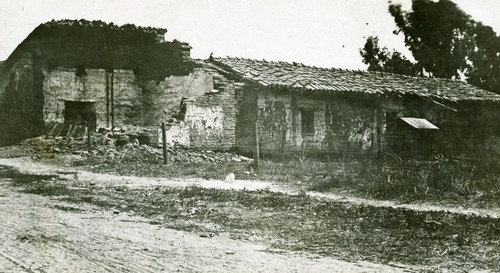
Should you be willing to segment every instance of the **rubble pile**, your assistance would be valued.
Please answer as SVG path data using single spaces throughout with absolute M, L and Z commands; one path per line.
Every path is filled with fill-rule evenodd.
M 80 153 L 82 150 L 87 148 L 86 144 L 82 138 L 75 139 L 70 137 L 63 137 L 59 136 L 55 137 L 49 136 L 42 136 L 38 137 L 32 138 L 24 140 L 20 143 L 20 147 L 33 154 L 65 154 L 74 153 L 72 154 Z
M 147 128 L 139 127 L 129 127 L 127 128 L 122 128 L 111 131 L 107 130 L 101 130 L 100 133 L 94 135 L 94 143 L 96 143 L 95 150 L 91 153 L 103 155 L 110 159 L 117 159 L 129 157 L 133 154 L 141 154 L 151 160 L 155 160 L 160 163 L 163 159 L 163 154 L 162 149 L 157 142 L 156 131 Z M 167 158 L 169 162 L 182 162 L 191 163 L 214 162 L 252 162 L 253 159 L 230 152 L 218 152 L 207 150 L 197 150 L 180 147 L 167 147 Z
M 171 162 L 198 163 L 207 162 L 253 162 L 253 159 L 231 152 L 218 152 L 207 150 L 196 150 L 181 148 L 169 148 L 167 150 L 167 160 Z M 150 159 L 153 159 L 159 162 L 163 161 L 163 153 L 161 148 L 157 148 L 146 145 L 141 145 L 137 142 L 133 143 L 129 143 L 119 148 L 116 147 L 104 149 L 98 149 L 97 153 L 104 155 L 110 159 L 117 159 L 129 157 L 131 153 L 141 153 Z
M 148 127 L 128 126 L 130 127 L 120 126 L 122 127 L 117 127 L 112 130 L 107 129 L 103 128 L 99 128 L 98 132 L 95 136 L 97 142 L 101 141 L 101 144 L 108 145 L 112 144 L 119 147 L 127 144 L 128 143 L 135 143 L 137 142 L 142 145 L 144 144 L 153 146 L 158 145 L 157 128 L 153 127 L 149 128 Z
M 20 145 L 24 150 L 36 157 L 52 157 L 58 154 L 71 154 L 85 157 L 92 156 L 103 156 L 110 160 L 124 160 L 141 158 L 141 160 L 151 162 L 163 162 L 163 152 L 161 147 L 154 147 L 146 144 L 142 144 L 145 134 L 134 132 L 133 133 L 121 131 L 114 132 L 110 131 L 103 131 L 92 136 L 90 150 L 86 138 L 78 138 L 55 136 L 42 136 L 24 140 Z M 232 152 L 228 152 L 204 150 L 196 150 L 184 148 L 177 148 L 167 147 L 167 158 L 168 162 L 198 163 L 209 162 L 244 162 L 252 163 L 253 159 Z

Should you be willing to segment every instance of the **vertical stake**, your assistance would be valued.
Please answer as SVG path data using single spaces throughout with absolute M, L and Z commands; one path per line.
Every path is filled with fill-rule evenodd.
M 111 129 L 114 129 L 115 122 L 114 101 L 114 70 L 112 70 L 111 73 L 110 91 L 110 96 L 111 118 Z
M 167 149 L 166 144 L 166 131 L 165 124 L 163 121 L 161 125 L 162 135 L 162 139 L 163 157 L 163 163 L 166 164 L 167 164 Z
M 110 124 L 110 98 L 109 81 L 108 72 L 106 68 L 104 73 L 105 77 L 105 82 L 106 100 L 106 127 L 109 128 Z
M 91 129 L 90 120 L 88 120 L 87 123 L 87 147 L 89 152 L 90 152 L 92 147 L 91 146 Z
M 256 171 L 258 171 L 260 163 L 260 154 L 259 139 L 258 132 L 259 134 L 258 128 L 258 124 L 256 121 L 255 126 L 255 143 L 256 141 L 255 150 L 255 167 Z

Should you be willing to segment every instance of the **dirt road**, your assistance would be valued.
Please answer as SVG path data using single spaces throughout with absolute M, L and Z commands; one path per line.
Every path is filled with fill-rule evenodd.
M 66 177 L 71 178 L 73 176 L 82 181 L 98 181 L 103 184 L 122 185 L 133 188 L 161 186 L 178 187 L 185 188 L 183 187 L 196 186 L 205 188 L 228 189 L 241 190 L 245 189 L 250 190 L 269 189 L 270 191 L 291 194 L 298 194 L 297 189 L 290 188 L 281 184 L 279 185 L 271 182 L 261 181 L 235 180 L 232 184 L 219 180 L 189 179 L 171 179 L 144 177 L 122 176 L 109 174 L 95 173 L 82 170 L 75 170 L 74 168 L 57 166 L 36 162 L 27 157 L 22 158 L 14 158 L 8 159 L 0 158 L 0 165 L 15 167 L 21 171 L 34 174 L 41 174 L 58 173 L 63 175 L 67 173 Z M 419 211 L 438 211 L 449 212 L 457 214 L 463 214 L 487 216 L 494 218 L 500 218 L 500 208 L 491 208 L 487 209 L 473 208 L 469 208 L 455 205 L 451 206 L 440 204 L 438 205 L 426 203 L 417 204 L 409 203 L 400 203 L 388 200 L 377 200 L 360 198 L 331 193 L 310 192 L 306 192 L 309 196 L 342 202 L 356 204 L 363 204 L 376 207 L 384 207 L 401 208 Z
M 266 251 L 266 246 L 244 241 L 234 240 L 223 234 L 209 238 L 202 238 L 193 233 L 174 230 L 150 224 L 148 219 L 125 213 L 116 214 L 111 211 L 105 211 L 89 205 L 78 205 L 66 203 L 56 198 L 22 193 L 13 188 L 9 179 L 1 179 L 0 187 L 0 272 L 409 272 L 403 268 L 362 262 L 351 263 L 328 258 L 315 257 L 302 253 L 273 253 Z M 110 182 L 105 175 L 98 182 L 103 183 Z

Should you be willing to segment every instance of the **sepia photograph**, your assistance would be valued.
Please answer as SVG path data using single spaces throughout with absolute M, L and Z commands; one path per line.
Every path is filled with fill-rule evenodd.
M 479 273 L 500 272 L 500 1 L 494 0 L 7 0 L 0 0 L 0 237 L 0 273 L 120 272 L 472 272 Z

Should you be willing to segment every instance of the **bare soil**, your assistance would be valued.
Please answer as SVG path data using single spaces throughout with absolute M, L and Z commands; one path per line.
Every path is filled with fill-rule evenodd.
M 89 172 L 81 168 L 70 167 L 69 162 L 76 159 L 71 156 L 59 156 L 56 163 L 48 164 L 46 160 L 34 160 L 28 157 L 7 158 L 0 158 L 0 165 L 15 167 L 23 173 L 39 174 L 57 174 L 64 178 L 73 179 L 75 178 L 81 181 L 98 181 L 103 186 L 122 185 L 132 188 L 145 188 L 166 185 L 170 187 L 183 188 L 195 186 L 204 188 L 208 188 L 228 190 L 248 190 L 252 191 L 265 189 L 275 192 L 287 194 L 295 194 L 304 193 L 310 196 L 323 199 L 353 204 L 362 204 L 377 207 L 382 207 L 399 208 L 425 212 L 433 211 L 442 212 L 448 212 L 456 214 L 475 215 L 496 218 L 500 218 L 500 208 L 485 208 L 485 209 L 460 206 L 453 204 L 437 204 L 425 202 L 415 203 L 402 203 L 397 201 L 369 199 L 356 197 L 335 193 L 324 193 L 312 191 L 304 191 L 296 187 L 288 186 L 283 183 L 274 183 L 270 181 L 243 180 L 237 179 L 233 182 L 229 183 L 223 180 L 194 178 L 176 178 L 170 179 L 158 177 L 141 177 Z M 62 165 L 61 162 L 67 162 Z
M 202 236 L 194 232 L 177 230 L 153 223 L 150 218 L 140 216 L 134 212 L 101 207 L 86 203 L 67 202 L 59 195 L 35 194 L 25 193 L 12 186 L 13 181 L 3 177 L 0 181 L 0 272 L 207 272 L 404 272 L 412 271 L 409 266 L 393 265 L 385 265 L 367 262 L 348 262 L 299 251 L 273 250 L 264 242 L 254 242 L 247 240 L 236 240 L 227 233 L 210 234 Z M 192 184 L 209 187 L 239 189 L 251 189 L 268 188 L 279 190 L 269 183 L 259 182 L 237 181 L 231 184 L 220 181 L 168 181 L 164 179 L 150 178 L 124 177 L 106 174 L 96 174 L 84 171 L 44 164 L 25 158 L 0 159 L 0 165 L 13 166 L 23 172 L 39 175 L 58 175 L 58 178 L 50 176 L 34 178 L 30 183 L 49 183 L 55 179 L 67 179 L 78 183 L 72 183 L 68 189 L 75 193 L 87 191 L 86 185 L 91 184 L 96 187 L 103 187 L 107 185 L 122 186 L 133 188 L 155 187 L 159 185 L 173 187 L 185 187 Z

